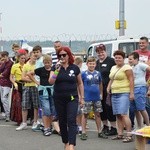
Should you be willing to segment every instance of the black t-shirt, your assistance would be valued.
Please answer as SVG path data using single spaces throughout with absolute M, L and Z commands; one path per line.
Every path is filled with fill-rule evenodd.
M 58 75 L 54 85 L 54 92 L 59 95 L 64 95 L 62 94 L 71 95 L 77 95 L 77 77 L 80 72 L 80 70 L 78 66 L 74 64 L 72 64 L 68 66 L 66 70 L 64 69 L 66 68 L 61 67 L 61 68 Z M 52 69 L 53 72 L 55 69 L 55 65 Z
M 113 58 L 107 57 L 102 63 L 98 60 L 97 59 L 96 66 L 95 70 L 100 71 L 100 72 L 102 76 L 102 81 L 104 86 L 107 86 L 110 79 L 109 78 L 110 71 L 113 65 L 114 67 L 115 63 L 115 62 Z
M 35 74 L 39 76 L 40 78 L 40 85 L 46 86 L 50 86 L 50 83 L 48 81 L 50 73 L 50 71 L 46 70 L 45 67 L 43 67 L 35 69 Z

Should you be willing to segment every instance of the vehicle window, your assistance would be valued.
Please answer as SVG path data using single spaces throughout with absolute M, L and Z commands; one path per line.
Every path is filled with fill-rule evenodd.
M 127 56 L 135 50 L 136 50 L 137 43 L 135 42 L 131 42 L 133 43 L 119 43 L 119 45 L 118 49 L 121 50 L 126 53 Z
M 111 57 L 112 48 L 112 44 L 105 44 L 107 55 L 107 56 Z
M 93 47 L 90 47 L 88 50 L 87 56 L 90 57 L 88 56 L 92 56 L 92 51 Z

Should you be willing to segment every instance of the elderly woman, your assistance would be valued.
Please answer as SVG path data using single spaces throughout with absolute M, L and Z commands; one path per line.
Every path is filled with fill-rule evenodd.
M 78 92 L 79 92 L 80 101 L 83 105 L 84 99 L 83 85 L 82 81 L 79 67 L 74 64 L 74 59 L 69 48 L 67 47 L 63 47 L 58 50 L 57 54 L 59 61 L 52 69 L 49 80 L 50 84 L 54 84 L 54 92 L 53 97 L 54 95 L 54 101 L 59 120 L 59 123 L 62 140 L 65 145 L 65 150 L 74 150 L 74 146 L 76 145 L 76 133 L 77 129 L 76 120 L 78 105 Z M 78 91 L 77 90 L 78 87 Z
M 119 50 L 114 53 L 114 56 L 116 65 L 111 68 L 110 75 L 109 74 L 110 80 L 107 88 L 107 92 L 110 92 L 111 89 L 112 96 L 111 98 L 112 102 L 113 114 L 117 116 L 118 133 L 119 134 L 115 137 L 111 139 L 113 140 L 123 139 L 123 143 L 127 143 L 132 141 L 132 136 L 128 132 L 131 132 L 131 122 L 127 114 L 128 112 L 130 101 L 134 99 L 134 81 L 132 68 L 128 64 L 124 64 L 125 54 L 123 51 L 119 51 Z M 127 134 L 125 138 L 124 139 L 123 130 L 125 125 L 127 131 Z

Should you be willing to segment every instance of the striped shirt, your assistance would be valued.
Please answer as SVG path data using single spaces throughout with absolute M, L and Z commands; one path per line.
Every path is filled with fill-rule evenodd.
M 52 53 L 51 55 L 52 59 L 52 64 L 55 65 L 58 61 L 57 54 L 56 53 Z

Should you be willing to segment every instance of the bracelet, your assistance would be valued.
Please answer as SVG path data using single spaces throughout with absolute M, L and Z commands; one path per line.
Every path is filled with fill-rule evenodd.
M 56 69 L 54 72 L 55 75 L 58 75 L 59 73 Z
M 56 79 L 57 77 L 54 73 L 52 76 L 53 79 Z

